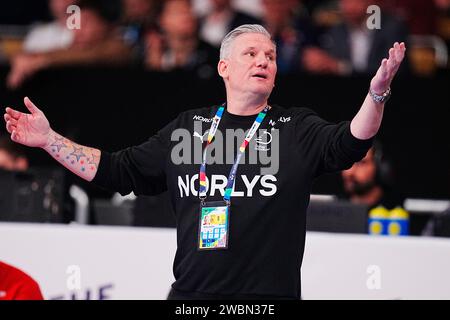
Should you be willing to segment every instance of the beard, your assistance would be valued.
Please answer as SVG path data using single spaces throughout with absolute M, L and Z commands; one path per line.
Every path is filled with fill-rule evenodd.
M 367 194 L 370 191 L 376 186 L 375 181 L 373 181 L 363 182 L 363 183 L 352 180 L 350 185 L 346 188 L 348 193 L 353 194 L 360 196 Z

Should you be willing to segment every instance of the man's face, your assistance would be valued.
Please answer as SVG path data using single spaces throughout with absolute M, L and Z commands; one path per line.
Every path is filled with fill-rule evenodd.
M 193 36 L 196 32 L 197 28 L 197 23 L 196 19 L 189 2 L 185 0 L 170 0 L 165 3 L 163 10 L 161 14 L 161 25 L 165 33 L 166 33 L 172 36 L 183 37 L 189 37 Z
M 236 37 L 231 45 L 229 57 L 219 63 L 219 72 L 228 85 L 227 89 L 233 92 L 245 92 L 259 94 L 269 96 L 274 86 L 275 78 L 277 70 L 276 59 L 276 51 L 275 46 L 269 38 L 262 34 L 254 33 L 247 33 Z
M 376 166 L 373 149 L 370 149 L 365 157 L 360 161 L 356 163 L 349 169 L 342 172 L 342 177 L 344 185 L 345 191 L 349 194 L 354 194 L 361 195 L 365 193 L 371 189 L 376 184 L 375 180 L 376 174 Z

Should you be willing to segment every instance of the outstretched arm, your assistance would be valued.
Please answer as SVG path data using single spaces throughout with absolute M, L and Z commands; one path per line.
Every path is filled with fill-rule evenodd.
M 350 127 L 352 135 L 357 138 L 364 140 L 372 138 L 379 130 L 381 124 L 384 108 L 384 103 L 375 102 L 368 93 L 360 109 L 352 121 Z M 376 95 L 381 95 L 388 90 L 393 79 L 398 70 L 401 63 L 404 57 L 406 48 L 403 42 L 399 44 L 397 41 L 389 51 L 389 57 L 382 60 L 381 64 L 375 76 L 371 81 L 370 88 Z
M 101 150 L 79 145 L 58 134 L 52 130 L 47 119 L 42 111 L 33 104 L 27 96 L 24 100 L 25 105 L 31 114 L 27 114 L 7 107 L 4 116 L 7 131 L 11 134 L 11 139 L 15 142 L 32 147 L 39 147 L 47 151 L 51 156 L 68 169 L 85 180 L 91 181 L 96 175 L 101 155 Z

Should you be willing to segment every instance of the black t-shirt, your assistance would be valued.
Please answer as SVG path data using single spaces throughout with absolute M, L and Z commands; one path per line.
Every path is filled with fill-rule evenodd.
M 311 185 L 315 177 L 324 172 L 331 172 L 348 168 L 355 162 L 363 158 L 371 145 L 372 140 L 358 140 L 350 134 L 350 122 L 334 124 L 324 121 L 309 109 L 272 107 L 268 112 L 238 168 L 231 204 L 228 249 L 198 251 L 199 200 L 198 195 L 199 182 L 198 178 L 202 149 L 201 135 L 204 137 L 219 106 L 183 112 L 173 121 L 145 143 L 114 153 L 102 152 L 99 168 L 93 182 L 101 186 L 126 194 L 132 191 L 138 195 L 152 195 L 168 190 L 177 221 L 177 251 L 173 268 L 175 280 L 172 287 L 179 292 L 208 297 L 212 295 L 250 297 L 265 296 L 292 298 L 300 298 L 300 273 L 305 241 L 305 220 Z M 225 111 L 214 142 L 209 148 L 216 162 L 205 167 L 208 180 L 208 201 L 221 200 L 226 183 L 234 158 L 243 138 L 232 138 L 233 129 L 249 130 L 256 116 L 236 116 Z M 223 135 L 223 148 L 215 148 L 214 144 L 221 140 Z M 229 149 L 231 140 L 235 140 L 235 149 Z M 181 148 L 183 142 L 191 148 Z M 180 156 L 185 163 L 180 163 Z

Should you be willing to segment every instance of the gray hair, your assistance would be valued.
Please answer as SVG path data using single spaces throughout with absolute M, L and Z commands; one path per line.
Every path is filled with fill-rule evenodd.
M 256 33 L 261 34 L 267 36 L 271 40 L 272 38 L 269 32 L 262 26 L 258 24 L 244 24 L 234 29 L 227 34 L 222 41 L 220 49 L 220 60 L 224 59 L 228 57 L 230 53 L 230 48 L 233 41 L 239 36 L 243 34 L 250 33 Z

